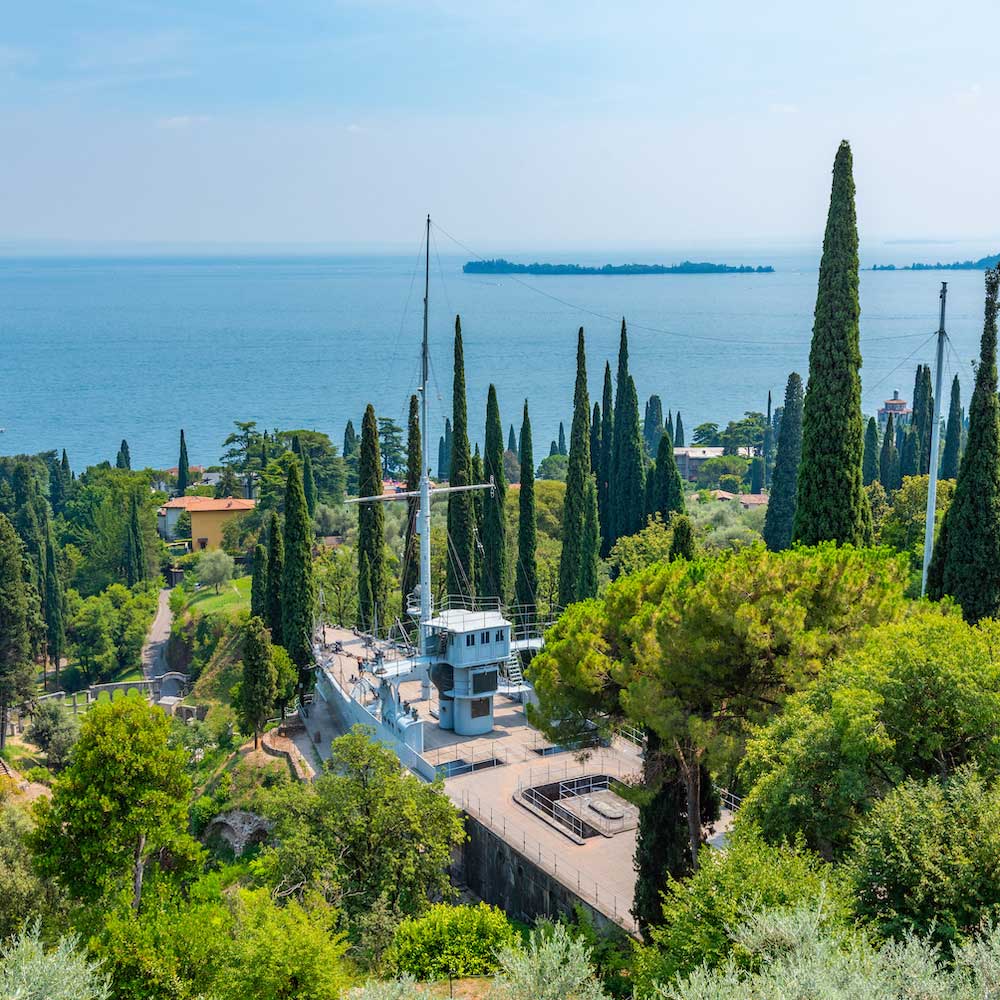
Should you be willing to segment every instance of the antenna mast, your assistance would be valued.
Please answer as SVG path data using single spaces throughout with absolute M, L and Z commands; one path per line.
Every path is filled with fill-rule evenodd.
M 421 420 L 422 454 L 418 524 L 420 544 L 420 562 L 419 573 L 420 597 L 419 652 L 425 656 L 429 653 L 430 628 L 429 623 L 432 616 L 430 553 L 430 486 L 429 473 L 430 441 L 428 413 L 429 346 L 428 341 L 429 279 L 429 246 L 431 219 L 428 213 L 426 221 L 425 246 L 425 287 L 423 319 L 421 382 Z M 424 699 L 430 696 L 430 679 L 425 676 L 421 686 Z
M 922 574 L 921 596 L 925 595 L 926 590 L 929 564 L 932 556 L 936 505 L 936 492 L 938 473 L 938 464 L 940 429 L 940 416 L 942 385 L 944 344 L 946 339 L 945 324 L 945 315 L 947 288 L 947 282 L 942 282 L 940 294 L 940 317 L 937 344 L 935 385 L 928 486 L 925 526 L 924 552 Z

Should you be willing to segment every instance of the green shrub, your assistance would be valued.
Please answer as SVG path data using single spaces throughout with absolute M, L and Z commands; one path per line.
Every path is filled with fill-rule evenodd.
M 405 919 L 396 928 L 389 961 L 401 973 L 407 973 L 422 981 L 431 981 L 453 976 L 480 976 L 493 974 L 498 967 L 497 956 L 500 948 L 513 946 L 519 937 L 504 913 L 498 908 L 482 903 L 475 907 L 437 904 L 421 917 Z

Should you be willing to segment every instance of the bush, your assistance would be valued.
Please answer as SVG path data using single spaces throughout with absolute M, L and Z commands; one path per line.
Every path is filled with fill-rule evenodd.
M 802 847 L 766 845 L 754 830 L 741 830 L 732 838 L 725 853 L 706 848 L 701 852 L 699 870 L 683 882 L 670 877 L 663 895 L 663 923 L 649 930 L 651 946 L 640 950 L 635 972 L 637 981 L 648 989 L 653 983 L 689 973 L 700 966 L 715 968 L 729 959 L 744 968 L 752 957 L 731 938 L 731 929 L 753 913 L 823 899 L 827 921 L 845 924 L 851 911 L 844 883 L 832 867 Z
M 79 947 L 76 937 L 61 937 L 53 950 L 46 952 L 40 939 L 37 923 L 21 933 L 0 949 L 0 996 L 14 1000 L 107 1000 L 110 996 L 110 989 L 106 978 L 100 972 L 99 964 L 91 963 Z
M 495 982 L 492 996 L 497 1000 L 606 1000 L 606 995 L 596 977 L 590 960 L 591 952 L 583 941 L 572 936 L 562 924 L 552 926 L 544 925 L 533 932 L 525 948 L 505 947 L 499 957 L 501 971 Z
M 49 699 L 38 704 L 26 734 L 28 740 L 45 752 L 49 768 L 57 770 L 64 765 L 77 738 L 79 727 L 77 721 L 60 702 L 54 699 Z
M 396 927 L 389 961 L 398 972 L 407 973 L 422 981 L 432 981 L 452 976 L 480 976 L 492 974 L 498 967 L 498 954 L 501 948 L 513 945 L 517 939 L 517 934 L 504 913 L 498 908 L 482 903 L 475 907 L 437 904 L 421 917 L 405 919 Z
M 431 994 L 417 984 L 412 977 L 404 976 L 397 980 L 385 981 L 369 981 L 364 985 L 348 992 L 346 1000 L 431 1000 Z
M 899 937 L 909 933 L 931 936 L 936 942 L 949 945 L 971 936 L 979 927 L 1000 917 L 1000 783 L 988 787 L 975 771 L 965 768 L 947 781 L 907 781 L 875 805 L 867 822 L 858 831 L 848 867 L 856 893 L 858 914 L 886 936 Z

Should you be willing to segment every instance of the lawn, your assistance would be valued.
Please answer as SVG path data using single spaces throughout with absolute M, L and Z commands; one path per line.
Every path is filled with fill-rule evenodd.
M 212 587 L 202 588 L 191 598 L 187 605 L 188 610 L 206 613 L 225 612 L 234 617 L 241 612 L 249 609 L 250 602 L 251 576 L 244 576 L 221 585 L 217 595 Z

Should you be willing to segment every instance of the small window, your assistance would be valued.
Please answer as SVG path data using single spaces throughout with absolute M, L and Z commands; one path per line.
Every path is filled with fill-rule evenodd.
M 466 635 L 466 646 L 475 646 L 475 633 L 471 633 Z
M 455 633 L 448 633 L 448 646 L 454 645 L 455 637 Z
M 489 643 L 490 639 L 489 632 L 481 632 L 481 644 L 485 645 Z
M 470 710 L 471 718 L 481 718 L 489 715 L 489 699 L 485 698 L 473 700 L 470 705 Z
M 495 635 L 495 641 L 499 643 L 504 642 L 504 634 L 503 630 L 498 630 Z

